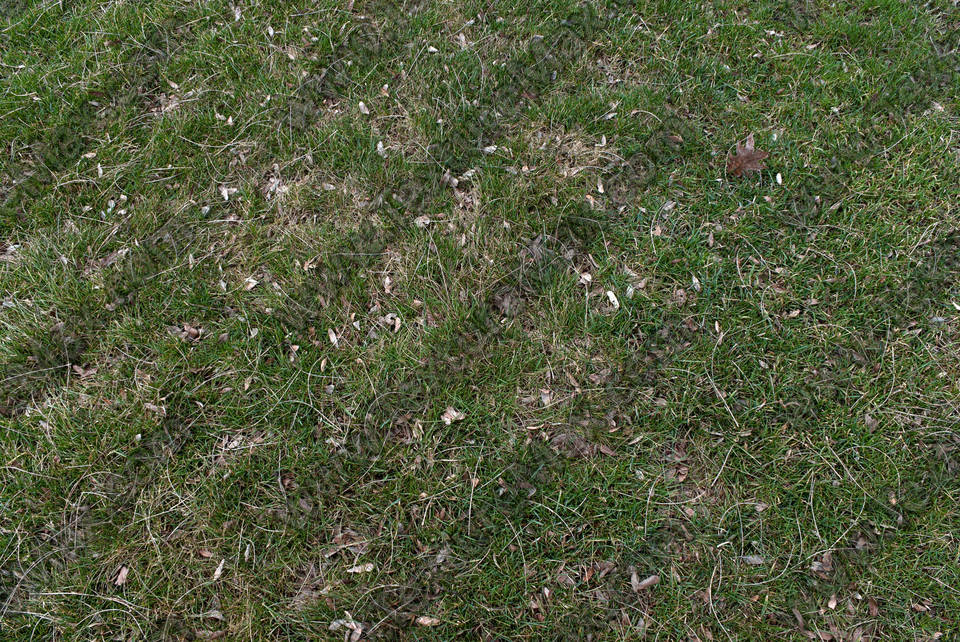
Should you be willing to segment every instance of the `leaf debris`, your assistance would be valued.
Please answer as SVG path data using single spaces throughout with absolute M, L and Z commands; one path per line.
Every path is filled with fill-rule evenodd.
M 738 141 L 735 153 L 728 154 L 726 162 L 726 169 L 727 173 L 735 177 L 742 177 L 752 172 L 758 172 L 765 168 L 763 161 L 769 157 L 769 153 L 755 148 L 754 136 L 751 132 L 742 143 Z

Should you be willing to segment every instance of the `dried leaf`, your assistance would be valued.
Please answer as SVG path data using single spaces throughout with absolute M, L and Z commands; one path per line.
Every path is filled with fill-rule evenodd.
M 740 557 L 746 564 L 753 565 L 763 565 L 765 561 L 763 557 L 759 555 L 748 555 Z
M 219 580 L 222 575 L 225 563 L 225 559 L 222 559 L 214 573 L 213 580 L 215 581 Z
M 606 290 L 606 295 L 609 301 L 615 310 L 620 308 L 620 304 L 614 292 L 610 290 Z
M 430 627 L 437 626 L 441 624 L 440 620 L 436 618 L 425 616 L 418 616 L 415 621 L 417 625 L 422 626 L 426 626 Z
M 579 458 L 587 458 L 595 456 L 598 451 L 597 445 L 591 443 L 577 433 L 570 431 L 565 431 L 553 435 L 550 439 L 551 446 L 567 457 L 572 459 Z
M 344 640 L 348 640 L 352 642 L 359 640 L 363 633 L 363 626 L 361 623 L 354 621 L 349 612 L 345 614 L 347 618 L 333 621 L 329 626 L 329 630 L 335 632 L 344 629 L 350 632 L 345 634 Z
M 158 414 L 165 416 L 166 412 L 164 407 L 148 402 L 144 403 L 144 408 L 149 411 Z
M 769 153 L 754 148 L 754 137 L 751 133 L 742 144 L 738 142 L 736 148 L 736 152 L 728 155 L 726 163 L 726 170 L 728 174 L 737 177 L 741 177 L 752 172 L 758 172 L 765 167 L 763 160 L 769 156 Z
M 616 569 L 616 565 L 612 562 L 608 560 L 604 560 L 597 563 L 597 568 L 599 572 L 598 578 L 602 578 Z
M 679 482 L 685 481 L 689 473 L 689 467 L 683 464 L 679 464 L 669 469 L 665 474 L 666 479 L 674 479 Z
M 590 582 L 595 572 L 595 567 L 592 565 L 585 567 L 582 577 L 584 582 Z
M 635 591 L 639 591 L 647 589 L 657 585 L 660 581 L 659 575 L 652 575 L 637 583 L 636 588 L 634 588 Z
M 350 567 L 352 568 L 347 569 L 347 573 L 355 574 L 362 573 L 372 572 L 374 569 L 374 563 L 366 563 Z
M 825 578 L 833 570 L 832 563 L 832 555 L 830 551 L 824 553 L 820 560 L 815 560 L 811 565 L 810 570 L 817 574 L 818 574 Z
M 452 407 L 447 407 L 441 418 L 444 424 L 450 425 L 454 422 L 463 420 L 465 418 L 465 414 L 457 410 Z
M 121 586 L 126 583 L 129 571 L 129 567 L 125 565 L 122 565 L 117 573 L 114 583 L 117 586 Z
M 797 621 L 800 629 L 805 629 L 805 622 L 803 617 L 799 610 L 794 607 L 792 610 L 793 614 Z

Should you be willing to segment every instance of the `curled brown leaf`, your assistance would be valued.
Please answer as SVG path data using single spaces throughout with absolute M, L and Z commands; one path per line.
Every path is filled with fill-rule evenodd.
M 770 154 L 764 151 L 755 149 L 754 137 L 752 132 L 743 143 L 737 142 L 735 153 L 728 154 L 726 162 L 726 170 L 728 174 L 737 177 L 741 177 L 752 172 L 758 172 L 766 167 L 763 162 Z

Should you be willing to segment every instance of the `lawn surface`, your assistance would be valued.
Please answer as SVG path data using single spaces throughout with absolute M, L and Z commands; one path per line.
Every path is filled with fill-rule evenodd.
M 769 0 L 702 3 L 689 0 L 239 0 L 4 0 L 0 19 L 0 640 L 376 639 L 935 640 L 960 635 L 960 11 L 956 2 Z M 751 136 L 760 171 L 737 167 Z

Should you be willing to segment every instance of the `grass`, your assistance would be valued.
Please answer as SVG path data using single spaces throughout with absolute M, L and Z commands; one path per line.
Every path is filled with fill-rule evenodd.
M 960 72 L 960 13 L 953 2 L 766 0 L 760 2 L 413 0 L 56 2 L 19 0 L 0 7 L 0 515 L 0 639 L 631 639 L 935 640 L 960 635 L 960 433 Z M 738 178 L 725 173 L 725 158 L 749 133 L 768 154 L 765 170 Z

